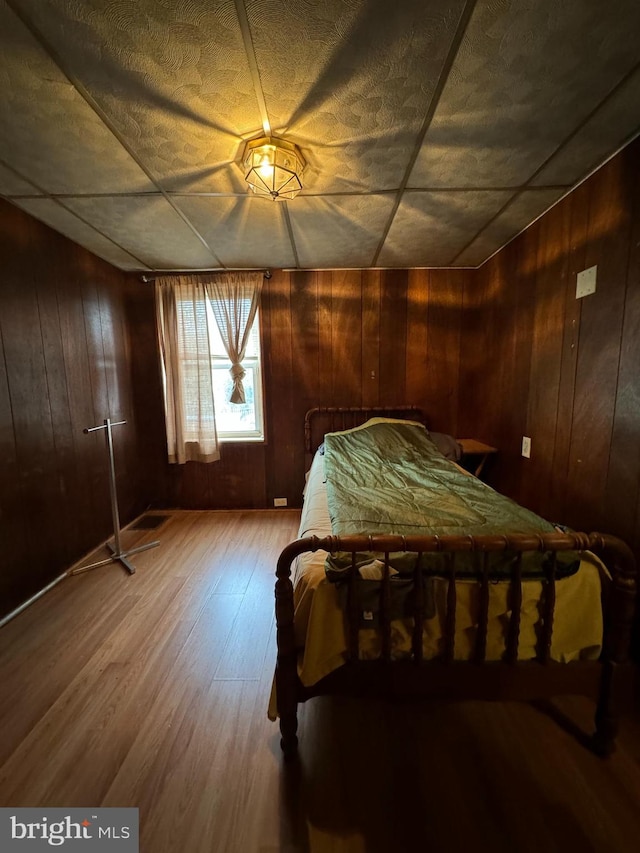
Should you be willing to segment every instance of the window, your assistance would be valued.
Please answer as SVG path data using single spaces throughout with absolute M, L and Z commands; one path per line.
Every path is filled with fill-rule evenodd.
M 156 305 L 159 343 L 163 375 L 168 458 L 170 463 L 182 464 L 189 461 L 214 462 L 220 459 L 219 446 L 220 441 L 264 441 L 263 390 L 260 345 L 260 325 L 257 311 L 262 284 L 262 273 L 230 272 L 202 281 L 199 277 L 183 275 L 178 278 L 159 278 L 156 282 Z
M 216 422 L 218 437 L 221 442 L 236 440 L 259 441 L 264 439 L 263 399 L 260 351 L 260 339 L 259 310 L 256 313 L 242 364 L 246 372 L 243 381 L 246 401 L 243 405 L 229 402 L 233 387 L 230 371 L 232 365 L 227 354 L 210 304 L 207 301 L 207 318 L 210 340 L 212 372 Z

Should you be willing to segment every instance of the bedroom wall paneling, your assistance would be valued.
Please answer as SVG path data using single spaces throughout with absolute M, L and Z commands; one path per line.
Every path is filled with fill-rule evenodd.
M 610 459 L 616 402 L 621 339 L 629 257 L 631 208 L 623 174 L 624 160 L 620 158 L 605 168 L 591 184 L 588 225 L 585 246 L 585 268 L 598 264 L 598 290 L 593 296 L 582 299 L 576 371 L 572 432 L 568 476 L 568 492 L 571 497 L 572 509 L 584 525 L 592 529 L 612 521 L 609 507 L 603 506 Z M 585 481 L 591 485 L 585 489 L 583 485 Z
M 362 276 L 359 270 L 336 270 L 331 275 L 331 396 L 337 406 L 361 405 L 362 395 L 361 380 L 362 368 Z
M 379 333 L 380 341 L 380 376 L 378 405 L 392 405 L 401 401 L 406 401 L 406 372 L 407 310 L 407 288 L 408 272 L 404 270 L 383 270 L 381 274 L 381 292 Z
M 130 285 L 125 292 L 126 325 L 129 329 L 132 353 L 130 361 L 130 379 L 134 391 L 132 402 L 138 431 L 142 439 L 138 452 L 139 487 L 143 493 L 152 497 L 154 505 L 161 506 L 167 503 L 166 455 L 167 450 L 161 372 L 155 324 L 155 291 L 153 283 L 142 283 L 138 275 L 129 275 Z
M 323 301 L 324 317 L 321 317 L 319 307 L 319 276 L 314 272 L 301 271 L 290 274 L 290 302 L 292 319 L 291 350 L 291 383 L 293 391 L 295 409 L 293 418 L 300 409 L 306 410 L 318 404 L 320 377 L 324 375 L 321 369 L 321 340 L 325 358 L 329 356 L 331 347 L 331 306 L 328 298 Z M 295 430 L 291 430 L 291 471 L 304 470 L 305 463 L 303 446 L 295 441 Z M 277 457 L 278 436 L 276 432 L 271 432 L 272 455 L 275 461 Z M 294 481 L 288 486 L 295 496 L 300 490 L 299 484 Z M 274 396 L 271 402 L 277 404 L 277 400 Z
M 618 366 L 614 417 L 604 502 L 609 517 L 615 518 L 620 535 L 635 545 L 636 553 L 640 555 L 640 306 L 640 157 L 635 156 L 635 175 L 631 172 L 629 185 L 633 194 L 633 209 L 628 267 Z
M 374 406 L 378 404 L 380 389 L 380 313 L 381 273 L 377 270 L 363 270 L 362 275 L 362 357 L 361 406 Z
M 532 298 L 527 311 L 531 320 L 530 333 L 526 351 L 530 352 L 530 364 L 524 367 L 528 372 L 527 395 L 522 399 L 525 416 L 524 434 L 535 437 L 537 464 L 534 471 L 531 466 L 521 466 L 521 492 L 525 503 L 540 510 L 539 499 L 545 499 L 551 488 L 553 477 L 554 447 L 557 423 L 557 408 L 562 354 L 564 297 L 567 286 L 566 266 L 561 259 L 567 255 L 557 252 L 563 236 L 563 205 L 553 209 L 548 216 L 533 225 L 528 234 L 529 246 L 524 245 L 520 260 L 523 276 L 529 275 L 531 282 L 528 292 Z M 531 265 L 532 271 L 527 274 L 526 265 Z
M 444 431 L 460 436 L 456 428 L 459 390 L 459 368 L 461 337 L 462 303 L 464 282 L 470 271 L 458 270 L 428 271 L 428 297 L 425 304 L 418 291 L 407 303 L 409 324 L 415 311 L 420 316 L 420 309 L 423 305 L 427 309 L 426 323 L 420 317 L 419 325 L 426 329 L 426 353 L 423 357 L 424 369 L 415 377 L 416 387 L 410 387 L 408 375 L 407 400 L 420 399 L 434 426 L 444 424 Z M 413 329 L 409 327 L 406 347 L 410 345 Z M 424 281 L 426 270 L 418 279 Z M 410 282 L 417 276 L 410 273 Z
M 293 395 L 299 389 L 294 387 L 294 372 L 292 348 L 292 337 L 299 333 L 306 334 L 293 321 L 291 307 L 291 276 L 276 271 L 266 285 L 268 301 L 269 327 L 268 359 L 265 380 L 269 444 L 265 448 L 266 474 L 269 487 L 269 502 L 272 507 L 274 497 L 286 497 L 290 503 L 294 497 L 291 479 L 291 460 L 296 458 L 295 432 L 291 425 L 295 422 L 296 402 Z
M 578 272 L 585 268 L 586 250 L 586 237 L 589 209 L 589 185 L 585 182 L 568 199 L 556 208 L 562 213 L 562 225 L 561 238 L 557 247 L 558 257 L 562 259 L 561 273 L 565 284 L 564 289 L 563 328 L 555 439 L 553 450 L 553 473 L 549 487 L 549 513 L 551 517 L 562 518 L 566 501 L 568 472 L 573 420 L 573 409 L 582 301 L 575 298 L 575 280 Z
M 222 462 L 204 466 L 193 462 L 183 466 L 168 466 L 169 504 L 189 508 L 272 507 L 274 497 L 286 497 L 290 506 L 300 506 L 304 481 L 303 419 L 306 410 L 315 406 L 383 405 L 408 402 L 426 408 L 432 428 L 455 434 L 457 426 L 457 388 L 462 302 L 462 273 L 453 271 L 401 270 L 338 270 L 330 271 L 275 271 L 264 287 L 261 304 L 266 397 L 267 443 L 263 445 L 222 445 Z M 437 304 L 433 305 L 429 293 L 436 293 Z
M 99 423 L 108 415 L 130 421 L 117 437 L 118 486 L 123 523 L 132 519 L 152 498 L 140 490 L 139 441 L 132 405 L 131 356 L 123 299 L 128 286 L 122 273 L 10 205 L 0 201 L 0 527 L 2 558 L 0 573 L 0 616 L 13 610 L 109 535 L 111 521 L 104 440 L 82 434 L 82 428 Z
M 465 285 L 464 330 L 461 352 L 461 392 L 459 416 L 463 430 L 476 429 L 476 436 L 499 448 L 492 479 L 497 488 L 547 517 L 581 529 L 600 529 L 622 536 L 640 551 L 640 316 L 640 141 L 629 146 L 482 267 Z M 595 264 L 599 267 L 596 293 L 577 301 L 575 297 L 576 273 Z M 528 461 L 520 456 L 522 435 L 532 438 L 532 456 Z

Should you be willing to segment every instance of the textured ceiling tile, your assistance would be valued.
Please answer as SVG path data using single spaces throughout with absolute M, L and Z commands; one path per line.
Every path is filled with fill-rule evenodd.
M 0 195 L 6 196 L 23 195 L 41 195 L 42 193 L 35 187 L 27 181 L 21 178 L 11 169 L 0 164 Z
M 406 192 L 397 211 L 378 261 L 380 266 L 448 266 L 459 252 L 477 233 L 507 202 L 512 195 L 510 191 L 458 191 L 448 192 Z
M 211 246 L 222 265 L 232 268 L 256 267 L 275 268 L 295 266 L 295 262 L 284 216 L 284 204 L 247 196 L 237 198 L 203 197 L 175 197 L 176 203 Z
M 147 269 L 140 261 L 130 255 L 55 201 L 45 198 L 41 199 L 26 199 L 14 200 L 15 204 L 36 218 L 83 247 L 117 267 L 124 270 Z
M 74 75 L 83 83 L 138 157 L 165 189 L 227 192 L 242 190 L 240 173 L 233 163 L 243 138 L 261 129 L 261 122 L 233 0 L 134 0 L 84 0 L 78 3 L 73 0 L 16 0 L 62 56 Z
M 0 1 L 0 155 L 4 161 L 42 189 L 52 193 L 63 192 L 94 192 L 147 191 L 152 187 L 145 175 L 14 14 Z
M 366 267 L 370 265 L 382 235 L 393 205 L 393 196 L 389 195 L 367 196 L 340 196 L 321 198 L 300 196 L 289 204 L 289 209 L 300 265 L 307 268 Z
M 610 0 L 607 4 L 562 2 L 549 0 L 483 0 L 476 7 L 433 120 L 409 180 L 409 187 L 476 186 L 518 186 L 526 183 L 540 165 L 638 61 L 637 34 L 640 29 L 640 4 L 635 0 Z M 633 112 L 640 123 L 640 104 L 635 103 Z
M 315 192 L 341 192 L 366 189 L 373 191 L 396 188 L 402 180 L 464 6 L 463 0 L 405 0 L 390 7 L 389 0 L 354 0 L 317 3 L 274 0 L 247 0 L 246 4 L 265 98 L 272 126 L 300 144 L 309 162 L 304 186 Z
M 217 259 L 208 251 L 198 238 L 171 206 L 162 195 L 143 197 L 107 197 L 66 199 L 65 204 L 124 249 L 133 253 L 152 269 L 182 269 L 197 268 L 204 269 L 219 266 Z
M 476 266 L 482 263 L 524 229 L 563 196 L 564 190 L 529 190 L 523 192 L 512 201 L 509 205 L 459 256 L 455 258 L 455 264 L 465 266 Z
M 293 265 L 282 213 L 289 210 L 302 267 L 365 266 L 373 261 L 395 198 L 384 191 L 400 185 L 435 93 L 445 87 L 409 183 L 431 191 L 405 194 L 377 263 L 388 266 L 431 266 L 479 262 L 537 216 L 546 196 L 526 193 L 475 239 L 509 196 L 507 185 L 521 185 L 550 158 L 535 185 L 570 184 L 606 157 L 640 126 L 640 88 L 637 77 L 615 89 L 636 64 L 640 9 L 638 0 L 581 3 L 556 0 L 478 0 L 447 82 L 439 79 L 466 0 L 286 0 L 9 0 L 0 0 L 0 165 L 0 193 L 95 195 L 63 202 L 154 269 Z M 247 198 L 237 160 L 245 139 L 261 132 L 262 119 L 237 15 L 244 1 L 262 87 L 273 130 L 299 143 L 308 161 L 302 195 L 286 208 Z M 165 198 L 161 197 L 117 137 L 121 138 L 161 187 L 177 192 L 173 199 L 211 244 L 211 254 Z M 93 231 L 44 201 L 38 209 L 85 245 Z M 185 197 L 188 192 L 239 193 L 239 198 Z M 557 147 L 584 121 L 587 125 L 556 155 Z M 599 111 L 587 122 L 593 109 L 607 97 Z M 485 192 L 458 193 L 461 186 Z M 79 91 L 98 107 L 94 113 Z
M 572 184 L 579 181 L 640 130 L 640 119 L 638 107 L 640 103 L 640 70 L 638 70 L 612 96 L 607 102 L 585 125 L 567 145 L 562 148 L 541 171 L 532 182 L 533 185 Z

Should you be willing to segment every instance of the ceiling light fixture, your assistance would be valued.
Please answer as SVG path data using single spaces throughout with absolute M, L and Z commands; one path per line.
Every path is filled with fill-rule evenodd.
M 249 140 L 246 144 L 242 161 L 245 180 L 254 194 L 274 200 L 282 200 L 293 199 L 303 188 L 301 177 L 306 164 L 297 146 L 282 139 L 271 136 L 267 136 Z

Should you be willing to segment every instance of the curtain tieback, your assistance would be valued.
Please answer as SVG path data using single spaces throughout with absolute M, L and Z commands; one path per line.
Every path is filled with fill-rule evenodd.
M 246 401 L 244 389 L 242 381 L 246 374 L 244 367 L 239 363 L 233 363 L 229 371 L 233 381 L 233 391 L 230 398 L 230 402 L 238 404 L 244 404 Z

